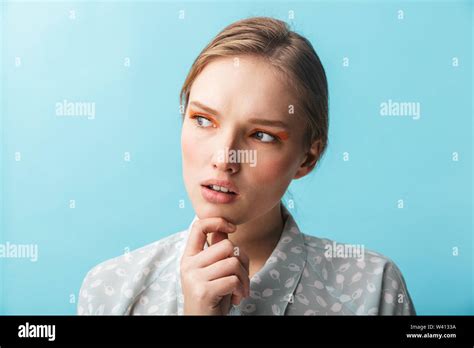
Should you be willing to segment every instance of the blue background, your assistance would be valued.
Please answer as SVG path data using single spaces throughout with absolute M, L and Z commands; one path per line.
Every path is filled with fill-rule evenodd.
M 324 1 L 320 2 L 111 2 L 2 2 L 1 7 L 1 170 L 0 243 L 38 244 L 38 261 L 0 257 L 0 314 L 75 314 L 77 295 L 85 273 L 95 264 L 187 228 L 194 215 L 181 176 L 179 91 L 187 73 L 198 53 L 218 32 L 233 21 L 250 16 L 269 16 L 285 20 L 299 33 L 310 39 L 326 69 L 330 91 L 330 126 L 328 151 L 313 174 L 292 183 L 284 201 L 294 199 L 293 215 L 304 233 L 348 243 L 357 243 L 390 257 L 401 269 L 419 314 L 474 314 L 473 268 L 472 145 L 472 32 L 473 2 Z M 380 116 L 380 103 L 390 100 L 421 103 L 421 118 Z M 64 100 L 96 102 L 96 117 L 57 117 L 55 104 Z M 124 152 L 130 152 L 131 161 L 124 161 Z M 343 66 L 343 57 L 349 57 L 349 66 Z M 15 152 L 21 152 L 21 161 L 15 161 Z M 404 208 L 398 208 L 398 199 L 404 199 Z M 453 161 L 453 152 L 459 153 L 459 161 Z M 453 67 L 453 57 L 458 57 L 459 65 Z M 288 19 L 289 10 L 294 10 L 294 19 Z M 452 255 L 454 247 L 459 248 L 459 256 Z M 184 19 L 179 18 L 179 10 L 185 10 Z M 70 208 L 70 200 L 75 200 L 76 208 Z M 19 66 L 14 63 L 17 56 L 22 60 Z M 399 10 L 403 10 L 404 18 L 399 20 Z M 123 64 L 128 56 L 131 66 Z

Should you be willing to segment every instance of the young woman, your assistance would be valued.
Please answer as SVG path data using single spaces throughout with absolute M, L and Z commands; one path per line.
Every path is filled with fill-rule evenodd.
M 255 17 L 238 21 L 228 26 L 207 45 L 194 62 L 182 88 L 181 95 L 183 114 L 181 143 L 184 183 L 196 214 L 189 228 L 127 254 L 103 262 L 88 272 L 81 288 L 77 314 L 191 314 L 214 315 L 240 314 L 247 315 L 349 315 L 360 314 L 383 315 L 413 315 L 415 311 L 403 277 L 394 262 L 380 254 L 366 250 L 353 254 L 346 244 L 337 246 L 335 242 L 302 233 L 281 199 L 292 180 L 303 177 L 312 171 L 326 149 L 328 130 L 328 88 L 324 69 L 310 42 L 287 27 L 283 21 L 264 17 Z M 344 252 L 328 252 L 333 247 Z

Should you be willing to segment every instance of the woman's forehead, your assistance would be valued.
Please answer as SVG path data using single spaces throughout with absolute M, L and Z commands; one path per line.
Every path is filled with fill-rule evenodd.
M 192 101 L 196 101 L 220 112 L 227 112 L 231 110 L 237 110 L 241 113 L 252 115 L 268 115 L 273 113 L 274 117 L 280 115 L 286 115 L 289 106 L 296 103 L 288 86 L 268 63 L 245 58 L 236 68 L 231 57 L 226 57 L 212 62 L 198 75 L 191 88 L 190 95 L 190 107 Z

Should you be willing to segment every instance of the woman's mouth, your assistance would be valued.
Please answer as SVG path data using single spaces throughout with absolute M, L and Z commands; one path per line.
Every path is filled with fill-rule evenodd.
M 224 203 L 222 204 L 230 203 L 236 200 L 238 196 L 237 194 L 224 187 L 216 185 L 201 185 L 201 193 L 204 199 L 211 203 Z

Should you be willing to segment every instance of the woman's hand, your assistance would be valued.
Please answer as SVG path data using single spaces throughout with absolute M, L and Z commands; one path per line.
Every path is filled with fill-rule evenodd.
M 181 277 L 184 299 L 184 314 L 205 315 L 227 315 L 231 304 L 238 305 L 244 297 L 248 297 L 250 284 L 249 275 L 249 261 L 247 256 L 227 238 L 227 233 L 233 233 L 237 227 L 222 218 L 214 217 L 195 221 L 190 232 L 189 238 L 180 263 L 181 271 Z M 208 233 L 212 233 L 212 245 L 205 249 L 204 247 Z

